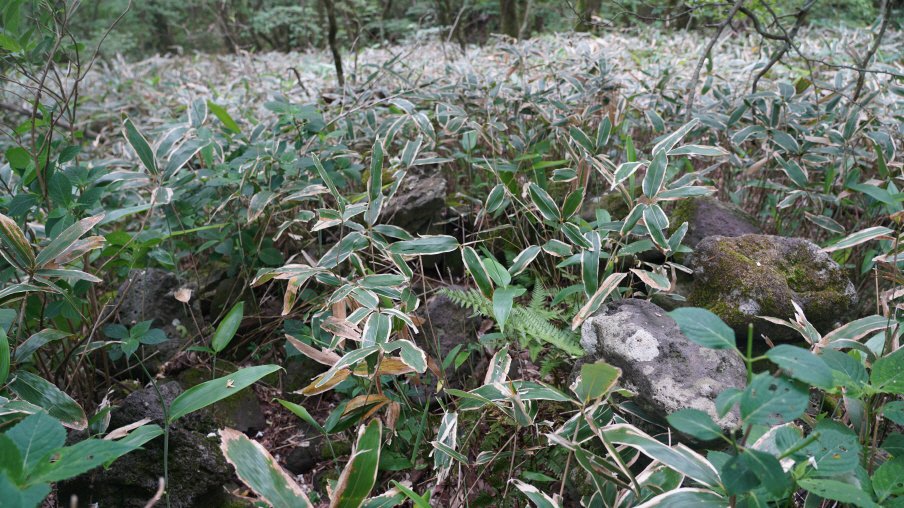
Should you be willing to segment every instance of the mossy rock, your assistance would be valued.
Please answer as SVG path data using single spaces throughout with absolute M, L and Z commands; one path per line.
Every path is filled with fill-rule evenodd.
M 804 239 L 764 235 L 745 235 L 737 237 L 710 236 L 699 242 L 690 262 L 695 278 L 688 301 L 691 305 L 706 308 L 718 315 L 742 337 L 746 336 L 748 324 L 753 323 L 756 335 L 764 334 L 776 342 L 800 339 L 799 334 L 787 327 L 770 323 L 755 316 L 766 316 L 789 320 L 794 316 L 793 301 L 801 307 L 809 321 L 821 332 L 827 332 L 842 320 L 856 301 L 856 295 L 853 285 L 841 267 L 814 244 Z
M 688 230 L 683 240 L 683 244 L 693 248 L 704 238 L 711 236 L 735 237 L 747 234 L 760 234 L 762 231 L 755 219 L 733 204 L 724 202 L 712 197 L 700 197 L 682 200 L 670 211 L 670 233 L 674 233 L 684 222 L 688 222 Z

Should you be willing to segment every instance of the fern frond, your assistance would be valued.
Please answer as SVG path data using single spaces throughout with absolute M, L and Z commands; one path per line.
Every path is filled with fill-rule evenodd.
M 533 339 L 550 344 L 571 355 L 582 356 L 584 352 L 580 345 L 580 339 L 579 335 L 568 330 L 561 330 L 548 321 L 544 315 L 549 312 L 547 309 L 535 310 L 521 306 L 515 304 L 508 322 L 514 330 Z M 478 313 L 485 317 L 493 318 L 492 303 L 478 291 L 473 289 L 464 290 L 444 288 L 439 292 L 446 296 L 455 304 Z

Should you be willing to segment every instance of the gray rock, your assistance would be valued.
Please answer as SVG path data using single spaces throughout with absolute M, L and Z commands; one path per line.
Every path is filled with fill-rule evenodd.
M 151 346 L 142 345 L 139 351 L 145 359 L 145 366 L 152 373 L 156 372 L 165 362 L 173 357 L 182 347 L 189 336 L 195 332 L 194 321 L 183 303 L 175 299 L 175 292 L 182 287 L 179 280 L 169 271 L 154 268 L 134 270 L 127 281 L 119 288 L 119 307 L 118 312 L 119 322 L 125 326 L 130 327 L 140 321 L 153 320 L 152 327 L 164 329 L 168 340 Z M 200 309 L 194 306 L 196 319 L 201 319 Z M 196 298 L 191 303 L 196 306 Z
M 738 414 L 730 413 L 723 419 L 718 418 L 714 402 L 719 393 L 730 387 L 743 388 L 746 383 L 746 369 L 740 358 L 732 351 L 704 349 L 683 335 L 675 321 L 661 308 L 644 300 L 626 299 L 605 305 L 584 323 L 581 330 L 581 344 L 587 353 L 586 362 L 602 360 L 620 368 L 623 372 L 621 384 L 637 394 L 633 401 L 650 414 L 664 417 L 680 409 L 692 408 L 704 411 L 726 429 L 738 423 Z
M 675 208 L 670 219 L 671 227 L 673 231 L 684 222 L 688 222 L 688 231 L 683 241 L 684 245 L 694 248 L 704 238 L 711 236 L 735 237 L 747 234 L 759 234 L 763 232 L 755 220 L 734 204 L 724 202 L 712 197 L 700 197 L 691 199 L 682 200 Z
M 798 333 L 787 327 L 772 324 L 755 316 L 769 316 L 788 320 L 794 317 L 793 301 L 800 306 L 811 323 L 821 332 L 828 332 L 845 316 L 856 301 L 855 289 L 842 268 L 814 244 L 804 239 L 764 235 L 745 235 L 731 238 L 716 236 L 707 237 L 698 244 L 689 264 L 694 271 L 694 282 L 687 301 L 692 305 L 706 308 L 718 315 L 741 336 L 746 336 L 748 323 L 753 323 L 756 334 L 763 333 L 773 340 L 780 341 L 801 339 Z
M 232 470 L 221 454 L 216 438 L 207 438 L 208 433 L 216 431 L 216 426 L 204 410 L 184 416 L 171 426 L 169 444 L 169 489 L 172 507 L 222 507 L 227 498 L 223 485 L 232 475 Z M 96 502 L 101 508 L 108 507 L 141 508 L 154 496 L 158 486 L 158 478 L 163 477 L 163 437 L 159 437 L 114 462 L 109 469 L 99 468 L 59 484 L 59 499 L 69 499 L 71 495 L 77 495 L 82 507 Z M 120 407 L 112 412 L 110 429 L 114 429 L 148 417 L 159 425 L 163 425 L 163 413 L 158 396 L 153 386 L 130 394 Z M 158 387 L 168 405 L 182 390 L 177 382 L 169 382 Z
M 419 327 L 420 333 L 415 336 L 416 343 L 441 364 L 458 345 L 462 346 L 460 352 L 476 341 L 481 319 L 471 311 L 456 304 L 446 296 L 440 293 L 429 298 L 426 303 L 417 313 L 422 322 Z M 445 372 L 448 381 L 456 388 L 467 388 L 477 379 L 472 375 L 481 368 L 465 362 L 456 372 L 452 363 Z M 471 358 L 472 362 L 481 363 L 480 359 Z
M 401 227 L 411 233 L 427 233 L 431 225 L 439 220 L 442 211 L 445 206 L 446 190 L 446 181 L 437 168 L 426 168 L 409 170 L 395 194 L 385 203 L 380 215 L 384 222 Z

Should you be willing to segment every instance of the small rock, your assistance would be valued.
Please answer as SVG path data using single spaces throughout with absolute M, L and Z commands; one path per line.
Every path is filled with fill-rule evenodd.
M 672 232 L 684 222 L 688 222 L 688 230 L 683 241 L 684 245 L 693 248 L 704 238 L 711 236 L 735 237 L 747 234 L 759 234 L 763 232 L 755 220 L 734 204 L 724 202 L 712 197 L 701 197 L 682 200 L 675 208 L 671 215 L 670 220 Z
M 731 351 L 706 349 L 696 344 L 683 335 L 675 321 L 661 308 L 644 300 L 626 299 L 607 304 L 585 322 L 581 330 L 581 344 L 588 355 L 584 362 L 603 360 L 622 369 L 621 385 L 636 393 L 635 402 L 651 415 L 665 416 L 681 409 L 692 408 L 707 412 L 724 430 L 738 424 L 738 414 L 730 413 L 723 419 L 718 418 L 714 402 L 719 393 L 730 387 L 743 388 L 746 383 L 746 368 L 738 355 Z
M 464 351 L 470 343 L 476 342 L 481 319 L 468 309 L 459 306 L 445 295 L 440 293 L 429 298 L 424 306 L 418 312 L 418 316 L 423 320 L 419 328 L 420 332 L 415 338 L 416 343 L 441 364 L 456 347 L 461 345 L 460 351 Z M 456 385 L 467 381 L 474 376 L 468 374 L 467 364 L 463 365 L 459 371 L 453 371 L 454 363 L 447 368 L 445 373 L 449 381 L 454 381 Z
M 384 222 L 400 227 L 411 233 L 427 233 L 432 224 L 440 219 L 440 214 L 445 206 L 446 190 L 446 181 L 440 173 L 438 168 L 434 167 L 429 169 L 425 168 L 409 170 L 393 197 L 386 202 L 381 212 L 381 217 Z
M 688 300 L 691 305 L 706 308 L 718 315 L 742 337 L 746 337 L 748 323 L 753 323 L 756 333 L 765 333 L 771 340 L 782 341 L 801 339 L 798 333 L 784 326 L 772 324 L 755 316 L 769 316 L 789 320 L 794 316 L 793 301 L 800 305 L 809 321 L 821 332 L 827 332 L 843 319 L 856 300 L 855 288 L 840 266 L 814 244 L 804 239 L 764 235 L 746 235 L 732 238 L 713 236 L 702 239 L 690 261 L 695 278 Z
M 224 459 L 215 440 L 206 436 L 217 428 L 207 413 L 202 410 L 185 416 L 171 425 L 169 444 L 169 493 L 172 507 L 222 507 L 226 500 L 226 492 L 222 485 L 232 476 L 231 468 Z M 144 444 L 143 448 L 129 453 L 115 461 L 109 469 L 99 468 L 58 484 L 61 499 L 67 499 L 77 494 L 81 507 L 96 503 L 101 507 L 141 508 L 154 496 L 158 486 L 158 478 L 163 477 L 163 436 Z M 158 425 L 163 425 L 163 413 L 157 393 L 152 386 L 130 394 L 112 414 L 110 429 L 114 429 L 149 417 Z M 183 391 L 177 382 L 169 382 L 158 387 L 168 405 Z

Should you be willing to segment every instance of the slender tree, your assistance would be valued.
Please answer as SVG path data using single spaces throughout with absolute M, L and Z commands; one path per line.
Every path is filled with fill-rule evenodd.
M 503 33 L 513 38 L 518 38 L 519 28 L 520 30 L 517 4 L 516 0 L 500 0 L 500 22 L 502 34 Z
M 328 44 L 332 54 L 336 71 L 338 83 L 340 87 L 344 87 L 344 76 L 341 55 L 337 41 L 337 25 L 335 13 L 335 7 L 334 0 L 322 0 L 325 9 L 327 14 L 328 26 Z

